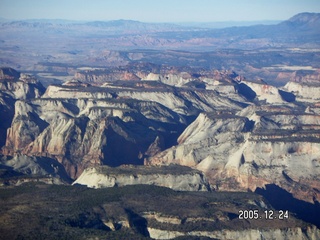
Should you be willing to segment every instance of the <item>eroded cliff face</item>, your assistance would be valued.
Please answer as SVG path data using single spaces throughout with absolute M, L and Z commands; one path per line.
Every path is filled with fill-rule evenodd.
M 206 237 L 212 239 L 277 239 L 281 240 L 290 239 L 305 239 L 303 240 L 312 239 L 316 239 L 320 236 L 317 228 L 310 228 L 304 229 L 300 228 L 278 229 L 269 230 L 259 229 L 252 229 L 237 231 L 228 230 L 220 231 L 193 231 L 185 233 L 186 232 L 162 230 L 150 227 L 148 231 L 152 239 L 175 239 L 179 237 Z
M 142 67 L 133 71 L 142 80 L 136 81 L 110 81 L 103 84 L 91 83 L 84 83 L 78 80 L 69 81 L 61 85 L 50 85 L 40 98 L 40 87 L 32 92 L 30 86 L 37 84 L 33 78 L 18 74 L 11 73 L 12 77 L 8 80 L 19 85 L 3 85 L 1 111 L 13 114 L 4 124 L 2 133 L 6 133 L 3 143 L 2 154 L 12 156 L 20 154 L 54 159 L 63 165 L 70 177 L 77 178 L 87 167 L 96 167 L 101 165 L 118 166 L 125 164 L 168 165 L 172 163 L 191 167 L 203 171 L 214 189 L 252 191 L 267 184 L 277 184 L 302 199 L 312 202 L 319 199 L 319 157 L 320 106 L 318 102 L 309 103 L 307 94 L 292 93 L 288 86 L 282 90 L 262 82 L 248 81 L 232 72 L 220 71 L 190 73 L 185 69 L 157 69 L 152 65 L 149 70 Z M 19 83 L 28 86 L 21 89 Z M 313 93 L 314 102 L 317 95 Z
M 18 186 L 25 183 L 32 182 L 42 182 L 48 184 L 70 184 L 71 180 L 67 174 L 64 167 L 54 159 L 49 158 L 45 157 L 27 156 L 27 155 L 16 154 L 13 156 L 4 156 L 0 155 L 0 174 L 1 178 L 0 183 L 1 186 Z
M 290 81 L 300 83 L 319 83 L 320 81 L 320 72 L 319 70 L 313 71 L 305 71 L 301 70 L 299 71 L 295 71 L 292 75 Z
M 80 70 L 75 74 L 74 78 L 81 81 L 98 84 L 120 80 L 126 81 L 133 80 L 158 81 L 171 86 L 176 86 L 180 87 L 194 81 L 208 82 L 213 81 L 226 81 L 230 83 L 236 77 L 244 78 L 231 71 L 225 70 L 221 71 L 215 70 L 211 71 L 202 69 L 193 69 L 189 67 L 178 67 L 139 62 L 131 63 L 126 66 L 113 67 L 102 69 L 92 69 Z
M 187 116 L 197 115 L 201 111 L 211 111 L 215 109 L 221 109 L 240 110 L 244 106 L 240 103 L 223 95 L 214 90 L 208 90 L 180 88 L 171 87 L 167 85 L 155 82 L 150 83 L 146 82 L 131 82 L 122 84 L 118 82 L 116 83 L 107 83 L 99 87 L 95 86 L 90 86 L 86 87 L 80 86 L 70 86 L 66 85 L 62 86 L 54 85 L 49 86 L 42 98 L 56 98 L 89 99 L 123 99 L 123 101 L 129 101 L 129 99 L 144 101 L 150 101 L 158 103 L 177 113 Z
M 105 166 L 103 167 L 87 168 L 73 184 L 78 184 L 85 185 L 92 188 L 120 187 L 122 186 L 143 184 L 148 185 L 152 185 L 170 188 L 179 191 L 210 191 L 210 186 L 201 172 L 180 166 L 162 166 L 164 167 L 148 166 L 141 167 L 135 166 L 124 166 L 113 169 Z
M 74 77 L 82 81 L 88 82 L 101 83 L 107 81 L 112 81 L 116 79 L 119 80 L 138 80 L 142 79 L 135 74 L 124 70 L 125 71 L 118 71 L 110 73 L 111 72 L 103 72 L 92 74 L 90 71 L 80 72 L 75 73 Z
M 266 228 L 264 219 L 256 221 L 239 220 L 239 209 L 259 209 L 261 213 L 271 208 L 260 196 L 256 198 L 248 192 L 268 190 L 268 186 L 277 186 L 294 198 L 313 203 L 320 200 L 320 106 L 315 96 L 310 102 L 306 93 L 291 92 L 289 88 L 278 89 L 263 82 L 247 81 L 233 73 L 215 71 L 210 74 L 194 75 L 185 71 L 178 73 L 172 70 L 158 73 L 143 71 L 136 72 L 141 80 L 131 81 L 112 81 L 101 84 L 72 80 L 60 85 L 50 85 L 44 93 L 33 78 L 9 71 L 11 77 L 4 79 L 0 93 L 0 109 L 1 113 L 0 132 L 4 137 L 2 141 L 0 171 L 2 185 L 18 185 L 31 181 L 59 184 L 68 183 L 72 177 L 75 185 L 82 184 L 94 188 L 119 187 L 146 188 L 142 184 L 161 186 L 149 200 L 147 211 L 144 200 L 151 196 L 141 194 L 130 200 L 130 204 L 118 202 L 105 204 L 91 210 L 95 220 L 103 227 L 113 231 L 125 228 L 156 239 L 167 239 L 179 237 L 242 238 L 285 238 L 314 239 L 320 238 L 318 229 L 292 218 L 275 220 Z M 199 191 L 196 193 L 177 193 L 167 188 L 182 191 Z M 230 200 L 224 191 L 236 191 Z M 196 206 L 196 210 L 186 211 L 191 205 Z M 217 190 L 204 195 L 200 191 Z M 159 192 L 171 197 L 160 197 Z M 310 215 L 317 207 L 311 207 Z M 126 208 L 131 204 L 135 206 L 131 209 Z M 316 221 L 305 218 L 308 222 Z M 171 166 L 171 164 L 188 166 Z
M 0 89 L 2 93 L 5 93 L 9 95 L 15 99 L 19 99 L 36 98 L 41 96 L 45 90 L 41 83 L 39 82 L 33 77 L 29 75 L 23 74 L 20 73 L 11 68 L 0 68 Z
M 296 197 L 310 202 L 319 201 L 320 159 L 320 148 L 319 115 L 303 113 L 292 113 L 293 109 L 289 107 L 260 107 L 250 106 L 234 115 L 211 113 L 202 113 L 178 138 L 178 145 L 164 151 L 146 160 L 146 164 L 157 165 L 164 165 L 174 163 L 189 166 L 205 172 L 207 177 L 213 188 L 225 190 L 249 189 L 253 191 L 258 187 L 263 187 L 267 184 L 275 184 L 289 191 Z
M 17 101 L 15 105 L 16 111 L 11 126 L 8 130 L 6 144 L 2 151 L 7 155 L 12 155 L 18 152 L 28 155 L 43 156 L 56 159 L 64 165 L 70 176 L 74 178 L 80 175 L 84 168 L 104 164 L 115 166 L 123 164 L 142 164 L 150 145 L 158 138 L 164 138 L 176 135 L 179 130 L 179 115 L 156 103 L 134 101 L 129 104 L 125 101 L 98 99 L 55 99 L 41 98 L 27 101 Z M 158 140 L 160 150 L 166 147 Z M 164 130 L 163 123 L 169 128 Z
M 157 153 L 162 150 L 175 144 L 176 137 L 182 132 L 191 117 L 201 111 L 210 111 L 228 107 L 231 111 L 242 109 L 241 104 L 224 96 L 220 96 L 216 91 L 210 90 L 206 91 L 202 90 L 194 91 L 186 89 L 178 89 L 155 84 L 152 88 L 143 88 L 135 83 L 123 86 L 106 84 L 100 87 L 82 83 L 78 81 L 71 81 L 61 85 L 50 85 L 42 97 L 28 100 L 20 100 L 15 103 L 15 113 L 10 127 L 7 131 L 7 138 L 6 143 L 2 150 L 3 154 L 12 155 L 18 152 L 22 154 L 48 157 L 56 159 L 64 165 L 69 175 L 73 178 L 77 178 L 86 167 L 101 165 L 118 166 L 122 164 L 143 164 L 143 159 Z
M 300 83 L 302 82 L 289 82 L 283 87 L 288 91 L 293 93 L 297 96 L 297 100 L 301 101 L 314 102 L 319 102 L 320 100 L 320 88 L 319 83 L 310 82 L 304 83 L 306 82 Z
M 34 77 L 24 74 L 18 72 L 11 68 L 0 68 L 0 148 L 5 145 L 6 137 L 6 130 L 10 127 L 13 117 L 15 111 L 14 107 L 15 101 L 21 99 L 36 98 L 41 96 L 44 92 L 44 88 L 41 83 L 37 81 Z

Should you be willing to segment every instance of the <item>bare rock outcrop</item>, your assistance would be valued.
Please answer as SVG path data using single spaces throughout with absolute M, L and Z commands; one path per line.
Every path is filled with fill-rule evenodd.
M 48 184 L 69 184 L 71 179 L 68 176 L 63 166 L 55 160 L 50 158 L 40 157 L 21 155 L 16 155 L 12 157 L 10 156 L 1 156 L 0 160 L 1 178 L 1 185 L 13 185 L 17 186 L 27 182 L 44 182 Z M 12 178 L 9 177 L 16 177 Z
M 288 82 L 284 87 L 288 92 L 292 92 L 293 93 L 297 96 L 297 100 L 304 102 L 319 102 L 320 100 L 320 83 L 312 83 L 314 82 L 309 83 L 303 82 L 304 83 L 296 82 Z
M 275 239 L 284 240 L 289 238 L 292 239 L 317 239 L 319 236 L 319 231 L 315 228 L 311 228 L 305 229 L 297 228 L 269 230 L 255 229 L 251 229 L 239 231 L 226 230 L 224 231 L 192 231 L 187 233 L 178 231 L 171 231 L 153 228 L 149 227 L 148 231 L 152 239 L 174 239 L 178 237 L 206 237 L 212 239 L 271 239 Z
M 319 192 L 320 170 L 319 172 L 320 147 L 319 116 L 312 114 L 296 113 L 292 114 L 290 108 L 280 107 L 275 107 L 273 115 L 271 106 L 267 113 L 263 108 L 251 106 L 234 115 L 211 113 L 203 113 L 191 124 L 185 130 L 178 138 L 178 145 L 159 153 L 144 162 L 150 165 L 165 165 L 173 163 L 189 166 L 205 172 L 207 177 L 213 188 L 224 190 L 249 189 L 253 191 L 258 187 L 262 187 L 268 184 L 275 184 L 289 191 L 296 197 L 311 202 L 320 199 Z M 279 114 L 282 110 L 284 114 Z
M 10 126 L 15 112 L 14 105 L 16 100 L 22 99 L 37 98 L 41 96 L 44 92 L 44 88 L 41 83 L 37 81 L 34 77 L 30 76 L 31 75 L 22 74 L 11 68 L 0 68 L 0 148 L 5 145 L 6 137 L 6 131 Z
M 36 80 L 35 78 L 29 75 L 23 74 L 20 73 L 11 68 L 0 68 L 0 88 L 1 92 L 4 92 L 11 96 L 15 99 L 37 98 L 41 96 L 45 90 L 41 83 Z
M 296 71 L 294 72 L 292 77 L 291 77 L 290 81 L 300 83 L 320 83 L 320 72 L 318 71 L 305 71 L 299 70 L 301 71 Z
M 100 84 L 107 82 L 112 82 L 120 80 L 126 81 L 130 80 L 141 81 L 158 81 L 171 86 L 176 86 L 180 87 L 194 81 L 198 81 L 203 83 L 207 83 L 216 81 L 227 82 L 231 83 L 235 79 L 243 78 L 232 71 L 224 70 L 219 71 L 215 70 L 193 69 L 187 66 L 183 67 L 172 66 L 151 64 L 152 63 L 135 62 L 124 66 L 104 68 L 81 69 L 75 74 L 74 78 L 84 82 Z
M 42 156 L 56 159 L 65 166 L 67 173 L 74 178 L 80 175 L 86 167 L 104 164 L 115 166 L 123 164 L 143 164 L 143 158 L 151 155 L 150 146 L 159 138 L 174 138 L 181 131 L 183 124 L 183 118 L 168 108 L 154 102 L 131 101 L 110 99 L 81 99 L 41 98 L 26 101 L 20 100 L 15 103 L 15 114 L 11 125 L 7 132 L 6 144 L 2 150 L 3 154 L 13 155 L 17 152 L 33 156 Z M 166 145 L 157 145 L 163 149 Z
M 181 115 L 188 115 L 186 116 L 195 115 L 201 111 L 211 111 L 214 109 L 223 109 L 228 108 L 231 110 L 238 110 L 242 109 L 242 104 L 219 94 L 217 91 L 211 90 L 195 90 L 180 88 L 169 87 L 168 85 L 158 84 L 151 88 L 141 88 L 141 84 L 134 84 L 130 83 L 117 85 L 117 83 L 113 84 L 106 84 L 100 87 L 89 86 L 85 87 L 81 86 L 77 87 L 64 85 L 65 86 L 57 85 L 52 85 L 48 87 L 42 98 L 51 98 L 94 99 L 107 99 L 105 98 L 113 99 L 133 99 L 143 101 L 150 101 L 158 103 Z
M 209 185 L 202 173 L 199 171 L 178 165 L 174 166 L 169 166 L 158 167 L 154 166 L 124 166 L 116 168 L 112 168 L 104 166 L 103 167 L 89 168 L 85 169 L 83 173 L 77 179 L 73 184 L 78 184 L 85 185 L 92 188 L 101 188 L 110 187 L 142 184 L 160 186 L 170 188 L 179 191 L 206 191 L 210 190 Z
M 0 69 L 0 79 L 3 80 L 10 80 L 19 79 L 20 77 L 20 73 L 13 69 L 8 67 L 4 67 Z
M 178 164 L 187 166 L 203 171 L 213 188 L 223 190 L 254 190 L 267 184 L 277 184 L 292 193 L 297 197 L 308 201 L 319 200 L 319 154 L 320 124 L 318 103 L 307 103 L 299 97 L 306 94 L 293 93 L 286 87 L 282 90 L 264 83 L 248 81 L 234 73 L 227 71 L 198 72 L 193 74 L 184 69 L 159 69 L 155 66 L 149 66 L 149 72 L 141 66 L 132 71 L 140 77 L 148 80 L 130 81 L 109 81 L 100 86 L 95 83 L 90 84 L 75 80 L 69 81 L 62 85 L 50 85 L 41 97 L 36 80 L 31 77 L 11 72 L 4 74 L 3 87 L 0 98 L 2 104 L 0 110 L 6 113 L 11 112 L 11 117 L 7 122 L 3 121 L 2 134 L 6 133 L 1 150 L 4 155 L 12 156 L 19 154 L 55 159 L 64 166 L 69 176 L 75 179 L 87 168 L 105 165 L 116 167 L 124 164 L 147 165 L 163 165 Z M 15 88 L 16 83 L 27 85 L 22 92 L 19 87 Z M 35 86 L 36 91 L 27 90 L 30 85 Z M 311 86 L 315 92 L 318 87 Z

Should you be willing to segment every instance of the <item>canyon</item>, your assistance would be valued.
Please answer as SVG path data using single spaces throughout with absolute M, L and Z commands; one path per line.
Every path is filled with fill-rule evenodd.
M 31 237 L 37 232 L 47 239 L 68 238 L 78 239 L 83 234 L 89 238 L 131 239 L 135 237 L 158 239 L 271 239 L 318 239 L 320 224 L 318 217 L 320 213 L 320 101 L 319 31 L 319 14 L 302 13 L 275 25 L 262 25 L 221 29 L 204 29 L 196 27 L 183 27 L 172 24 L 149 24 L 122 20 L 109 22 L 69 23 L 31 20 L 0 23 L 1 30 L 0 61 L 0 69 L 0 218 L 0 232 L 9 238 L 18 238 L 19 233 Z M 240 210 L 259 211 L 258 219 L 240 219 Z M 68 40 L 59 47 L 50 47 L 57 35 Z M 26 230 L 16 228 L 18 222 L 32 215 L 30 222 L 26 224 Z M 283 219 L 275 214 L 286 210 L 291 217 Z M 45 228 L 34 230 L 39 222 L 46 222 Z M 270 220 L 265 215 L 271 211 L 277 218 Z M 26 35 L 29 41 L 20 42 Z M 300 37 L 302 28 L 306 37 Z M 20 38 L 13 37 L 12 33 L 19 34 Z M 32 46 L 39 42 L 37 49 Z
M 142 73 L 141 69 L 136 73 L 141 79 L 115 81 L 92 77 L 84 79 L 76 73 L 74 79 L 61 84 L 52 84 L 46 88 L 32 76 L 20 73 L 10 68 L 1 68 L 1 116 L 6 116 L 2 125 L 1 172 L 1 186 L 19 186 L 40 182 L 57 185 L 84 185 L 94 189 L 117 188 L 142 184 L 165 187 L 180 191 L 239 192 L 259 192 L 269 186 L 276 186 L 290 194 L 293 199 L 316 206 L 319 201 L 320 154 L 320 107 L 317 93 L 319 84 L 317 80 L 311 81 L 288 82 L 284 87 L 280 88 L 258 81 L 250 81 L 231 71 L 193 72 L 189 69 L 177 69 L 156 67 L 154 72 Z M 190 232 L 153 227 L 154 218 L 161 219 L 162 213 L 153 213 L 141 215 L 148 223 L 146 230 L 151 238 L 160 239 L 169 239 L 181 236 L 197 236 L 221 238 L 220 232 L 203 230 Z M 270 237 L 276 234 L 280 238 L 285 238 L 292 233 L 279 229 L 279 233 L 258 230 L 251 224 L 251 230 L 242 232 L 238 230 L 226 233 L 230 238 L 260 235 Z M 306 239 L 312 238 L 318 234 L 315 229 L 305 230 L 293 227 L 292 234 L 308 231 Z M 86 71 L 87 76 L 94 76 L 95 71 Z M 318 225 L 317 220 L 304 219 Z M 315 94 L 308 94 L 311 86 Z

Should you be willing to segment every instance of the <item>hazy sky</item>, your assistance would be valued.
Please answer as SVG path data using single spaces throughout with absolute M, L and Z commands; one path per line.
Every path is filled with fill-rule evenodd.
M 228 21 L 243 21 L 266 20 L 285 20 L 298 13 L 303 12 L 320 12 L 320 0 L 0 0 L 0 17 L 10 19 L 57 19 L 80 20 L 107 20 L 128 19 L 149 22 L 205 22 Z

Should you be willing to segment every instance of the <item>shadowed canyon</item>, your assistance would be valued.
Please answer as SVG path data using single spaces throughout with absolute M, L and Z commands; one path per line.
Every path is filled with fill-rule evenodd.
M 17 239 L 25 237 L 36 239 L 106 239 L 319 239 L 320 189 L 320 37 L 320 15 L 316 13 L 302 13 L 275 25 L 262 25 L 217 29 L 181 26 L 173 24 L 153 24 L 122 20 L 106 22 L 76 22 L 40 20 L 1 22 L 0 49 L 0 113 L 0 230 L 3 239 Z M 25 229 L 17 229 L 19 221 L 27 222 Z

